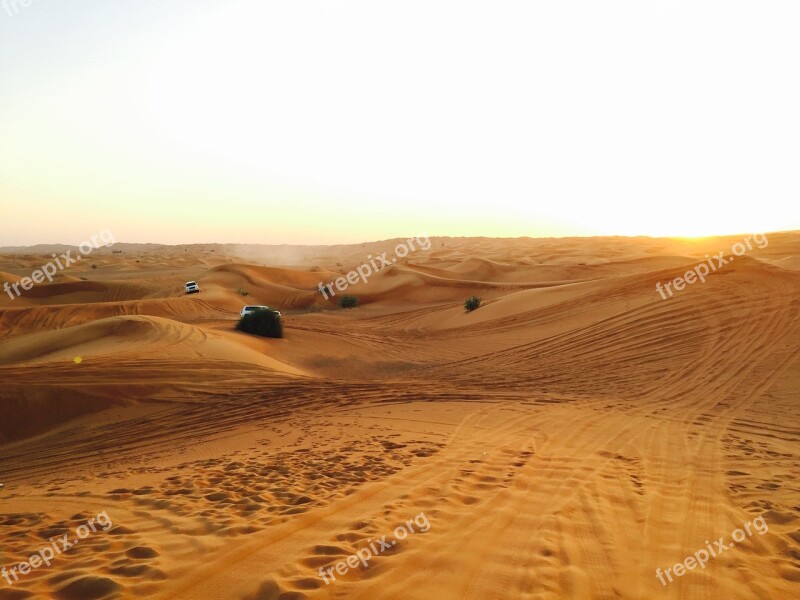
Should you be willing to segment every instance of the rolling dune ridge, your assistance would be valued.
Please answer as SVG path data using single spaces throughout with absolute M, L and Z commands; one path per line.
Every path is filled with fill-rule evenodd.
M 93 532 L 55 560 L 10 583 L 0 577 L 0 599 L 53 598 L 68 600 L 126 598 L 269 600 L 642 598 L 707 599 L 794 598 L 800 594 L 800 232 L 784 232 L 663 301 L 656 288 L 741 240 L 741 236 L 702 239 L 600 238 L 527 239 L 439 238 L 326 301 L 317 289 L 404 240 L 338 246 L 116 245 L 16 298 L 0 298 L 0 482 L 0 566 L 12 567 L 105 510 L 114 526 Z M 761 515 L 769 527 L 663 586 L 656 575 Z M 424 511 L 431 529 L 412 533 L 363 565 L 338 574 L 335 565 Z M 266 304 L 283 312 L 284 339 L 261 339 L 234 330 L 244 304 Z M 0 250 L 0 282 L 16 283 L 44 263 L 57 246 Z M 360 307 L 344 311 L 335 304 L 344 293 L 359 297 Z M 462 303 L 471 294 L 483 297 L 481 308 L 466 313 Z M 183 282 L 197 280 L 200 294 L 184 295 Z M 327 583 L 319 574 L 331 568 L 336 579 Z

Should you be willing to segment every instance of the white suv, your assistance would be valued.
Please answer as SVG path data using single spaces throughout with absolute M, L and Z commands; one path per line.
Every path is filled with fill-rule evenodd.
M 240 316 L 243 317 L 249 314 L 252 314 L 258 311 L 263 310 L 270 311 L 276 314 L 280 317 L 282 315 L 279 311 L 272 309 L 268 306 L 260 305 L 247 305 L 249 306 L 244 306 L 240 312 Z
M 190 281 L 185 284 L 185 290 L 187 294 L 195 293 L 199 293 L 200 289 L 198 284 L 194 281 Z

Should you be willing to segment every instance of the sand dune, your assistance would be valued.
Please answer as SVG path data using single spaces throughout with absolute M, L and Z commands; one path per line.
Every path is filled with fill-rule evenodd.
M 342 276 L 378 252 L 390 252 L 402 239 L 347 246 L 276 247 L 205 245 L 174 247 L 119 245 L 120 253 L 101 256 L 18 299 L 0 302 L 0 482 L 0 566 L 18 564 L 48 542 L 105 511 L 114 526 L 93 533 L 68 552 L 10 585 L 0 578 L 0 598 L 127 598 L 273 600 L 340 598 L 432 599 L 581 598 L 793 598 L 800 594 L 800 410 L 797 393 L 800 383 L 800 232 L 770 234 L 768 247 L 750 252 L 663 301 L 656 288 L 742 238 L 679 240 L 640 238 L 532 239 L 432 238 L 430 249 L 410 255 L 347 289 L 363 303 L 349 311 L 323 299 L 316 285 Z M 704 565 L 663 586 L 655 574 L 762 516 L 769 532 L 750 535 Z M 268 304 L 283 310 L 286 336 L 267 341 L 233 331 L 243 304 Z M 50 247 L 0 252 L 0 280 L 16 281 L 41 263 Z M 398 543 L 326 583 L 319 573 L 383 537 Z M 430 527 L 395 540 L 396 528 L 423 513 Z M 461 303 L 472 294 L 483 296 L 484 306 L 468 314 Z M 199 280 L 202 293 L 186 297 L 181 284 Z
M 36 333 L 15 338 L 13 344 L 5 344 L 0 350 L 0 364 L 64 362 L 79 357 L 86 360 L 101 358 L 112 360 L 139 357 L 144 355 L 150 360 L 160 360 L 180 356 L 187 360 L 194 358 L 205 361 L 218 359 L 227 361 L 258 364 L 262 366 L 275 367 L 277 363 L 267 356 L 251 350 L 248 345 L 253 343 L 252 339 L 240 336 L 245 343 L 232 342 L 236 334 L 226 335 L 219 332 L 210 332 L 197 327 L 159 317 L 147 316 L 122 316 L 101 319 L 85 324 L 49 332 Z

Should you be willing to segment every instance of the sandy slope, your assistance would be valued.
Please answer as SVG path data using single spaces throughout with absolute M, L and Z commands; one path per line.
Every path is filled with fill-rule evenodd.
M 654 289 L 740 238 L 695 241 L 610 238 L 551 240 L 433 239 L 430 251 L 413 254 L 347 290 L 364 302 L 359 309 L 339 311 L 316 291 L 317 283 L 338 277 L 398 241 L 340 247 L 220 247 L 165 248 L 122 245 L 123 254 L 97 256 L 97 269 L 83 264 L 23 298 L 0 302 L 0 401 L 5 411 L 0 433 L 0 565 L 10 566 L 104 510 L 115 524 L 88 537 L 50 565 L 9 586 L 0 578 L 0 598 L 228 598 L 240 600 L 340 598 L 705 598 L 710 599 L 791 598 L 800 595 L 800 273 L 800 233 L 785 233 L 666 301 Z M 731 532 L 761 515 L 770 531 L 753 535 L 664 587 L 655 575 Z M 425 512 L 430 529 L 414 532 L 369 562 L 326 584 L 319 573 Z M 284 311 L 284 340 L 256 340 L 232 330 L 244 303 L 272 304 Z M 17 252 L 0 257 L 0 279 L 15 281 L 44 257 Z M 473 293 L 486 299 L 480 310 L 465 314 L 460 302 Z M 201 282 L 201 295 L 182 296 L 181 283 L 190 278 Z

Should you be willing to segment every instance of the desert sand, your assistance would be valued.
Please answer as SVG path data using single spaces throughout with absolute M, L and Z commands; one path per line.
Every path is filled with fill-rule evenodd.
M 414 252 L 347 290 L 362 301 L 358 308 L 343 310 L 316 289 L 404 240 L 335 246 L 136 245 L 105 247 L 16 299 L 0 294 L 0 566 L 10 568 L 103 511 L 114 522 L 10 585 L 0 578 L 0 599 L 53 598 L 68 600 L 112 598 L 275 600 L 320 599 L 541 599 L 562 598 L 786 599 L 800 597 L 800 232 L 770 233 L 768 242 L 664 301 L 654 288 L 742 239 L 565 238 L 561 239 L 431 238 L 430 250 Z M 768 527 L 664 585 L 655 575 L 761 515 Z M 430 524 L 327 584 L 319 574 L 422 513 Z M 244 304 L 266 304 L 283 311 L 284 339 L 261 339 L 233 330 Z M 0 249 L 0 282 L 19 282 L 61 247 Z M 481 309 L 465 312 L 464 298 L 481 295 Z M 201 293 L 185 296 L 183 283 L 197 280 Z

